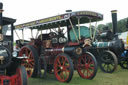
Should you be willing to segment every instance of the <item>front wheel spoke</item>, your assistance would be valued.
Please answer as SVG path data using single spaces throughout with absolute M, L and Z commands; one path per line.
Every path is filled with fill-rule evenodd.
M 86 60 L 82 55 L 81 62 L 84 61 L 82 62 L 86 63 L 85 59 Z
M 33 66 L 31 67 L 34 67 L 34 63 L 31 63 L 29 64 Z
M 109 70 L 111 71 L 111 66 L 110 68 L 111 63 L 109 66 Z
M 67 69 L 71 66 L 68 65 L 63 67 L 65 68 L 63 69 Z
M 94 61 L 92 61 L 88 64 L 94 64 Z
M 89 66 L 90 69 L 94 69 L 94 67 Z
M 61 64 L 59 60 L 59 58 L 57 61 L 60 66 L 61 66 Z
M 64 79 L 63 70 L 60 74 L 61 78 Z
M 90 75 L 92 74 L 88 68 L 87 70 Z
M 62 64 L 64 67 L 66 60 L 65 58 L 62 62 L 64 63 Z
M 34 62 L 34 60 L 32 59 L 28 59 L 28 62 Z
M 29 52 L 28 53 L 28 49 L 25 49 L 26 56 L 28 56 Z
M 65 70 L 65 75 L 68 76 L 67 70 L 66 72 Z M 69 72 L 69 71 L 68 70 L 68 72 Z
M 106 66 L 105 62 L 103 65 L 103 68 L 107 67 Z
M 114 67 L 114 65 L 112 64 L 110 64 L 113 69 Z
M 59 72 L 63 70 L 59 69 L 56 71 Z
M 109 65 L 107 65 L 107 71 L 109 71 Z
M 85 64 L 78 64 L 78 66 L 77 64 L 78 68 L 84 68 L 85 66 Z
M 55 66 L 60 67 L 62 66 L 58 64 Z
M 89 64 L 91 60 L 89 56 L 88 59 L 88 64 Z
M 88 77 L 88 73 L 89 73 L 87 68 L 87 72 L 85 73 L 87 73 L 87 77 Z
M 28 56 L 29 57 L 31 57 L 32 53 L 31 51 Z
M 69 73 L 71 71 L 66 69 L 66 70 L 64 71 Z
M 27 65 L 32 68 L 34 66 L 31 64 Z
M 83 74 L 85 74 L 85 70 L 87 69 L 83 69 Z

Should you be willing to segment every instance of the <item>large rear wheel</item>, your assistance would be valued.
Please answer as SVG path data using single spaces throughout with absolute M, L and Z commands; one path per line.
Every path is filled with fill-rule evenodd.
M 28 77 L 32 77 L 30 76 L 35 77 L 36 77 L 38 72 L 38 63 L 39 65 L 38 60 L 38 55 L 37 51 L 33 46 L 29 45 L 22 47 L 19 53 L 19 56 L 25 57 L 24 58 L 21 63 L 21 64 L 25 66 L 28 76 Z
M 67 54 L 63 53 L 62 53 L 58 55 L 54 61 L 54 73 L 56 77 L 56 79 L 62 82 L 69 82 L 72 78 L 74 69 L 73 64 L 71 59 Z
M 100 60 L 99 64 L 102 71 L 107 73 L 111 73 L 115 71 L 117 67 L 118 63 L 118 61 L 116 55 L 111 51 L 105 51 L 101 54 L 100 59 Z
M 81 77 L 85 79 L 92 79 L 96 76 L 97 68 L 97 62 L 95 58 L 90 52 L 87 52 L 83 54 L 78 58 L 77 69 L 77 71 L 80 76 Z

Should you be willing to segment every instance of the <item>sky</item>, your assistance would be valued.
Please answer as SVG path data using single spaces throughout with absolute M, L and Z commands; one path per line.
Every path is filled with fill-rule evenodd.
M 118 20 L 128 17 L 128 13 L 127 8 L 128 0 L 0 0 L 3 4 L 3 8 L 4 10 L 3 14 L 4 16 L 13 18 L 17 20 L 15 24 L 15 25 L 25 23 L 31 21 L 32 21 L 49 17 L 54 16 L 56 15 L 65 13 L 65 10 L 67 10 L 71 9 L 73 11 L 78 11 L 83 10 L 94 11 L 100 13 L 104 15 L 104 17 L 103 21 L 98 22 L 98 24 L 103 24 L 108 23 L 112 21 L 111 18 L 111 10 L 118 10 L 117 14 L 118 18 Z M 30 35 L 31 34 L 27 35 L 23 36 L 29 38 L 31 37 Z M 20 34 L 20 38 L 21 36 L 21 32 L 17 34 Z M 15 41 L 17 38 L 18 37 L 15 37 Z M 24 31 L 26 32 L 28 33 L 28 31 Z M 30 33 L 30 30 L 29 32 Z
M 4 12 L 4 16 L 10 17 L 16 19 L 17 19 L 16 25 L 19 24 L 31 21 L 45 18 L 53 16 L 60 14 L 65 13 L 65 10 L 70 9 L 73 11 L 87 10 L 92 11 L 98 12 L 103 14 L 104 16 L 104 20 L 101 22 L 99 23 L 106 23 L 111 22 L 111 10 L 118 10 L 118 20 L 128 17 L 128 13 L 127 8 L 128 0 L 0 0 L 0 2 L 3 2 L 4 6 L 3 5 Z

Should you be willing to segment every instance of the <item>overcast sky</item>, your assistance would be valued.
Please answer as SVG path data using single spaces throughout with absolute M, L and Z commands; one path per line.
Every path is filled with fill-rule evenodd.
M 0 0 L 4 4 L 3 9 L 5 10 L 4 12 L 4 16 L 11 17 L 17 19 L 17 22 L 14 24 L 18 24 L 27 22 L 35 20 L 49 17 L 54 16 L 58 14 L 66 13 L 65 12 L 65 10 L 70 9 L 72 9 L 74 11 L 84 10 L 88 10 L 98 12 L 104 14 L 104 20 L 100 23 L 104 23 L 111 22 L 111 15 L 110 11 L 113 10 L 118 10 L 118 20 L 128 17 L 128 10 L 127 12 L 128 4 L 128 0 Z
M 128 0 L 0 0 L 0 2 L 3 2 L 3 7 L 4 11 L 3 15 L 7 17 L 10 17 L 18 20 L 17 21 L 15 24 L 15 25 L 20 24 L 31 21 L 45 18 L 53 16 L 60 14 L 65 13 L 65 10 L 70 9 L 74 11 L 86 10 L 98 12 L 103 14 L 104 16 L 104 20 L 98 23 L 99 24 L 103 23 L 104 24 L 110 22 L 111 22 L 111 10 L 118 10 L 118 20 L 128 17 L 128 10 L 127 12 L 128 4 Z M 30 31 L 28 31 L 26 30 L 24 34 L 28 34 L 23 36 L 27 39 L 30 39 L 31 37 Z M 22 39 L 22 32 L 17 31 L 19 32 L 18 33 L 21 39 Z M 14 39 L 17 40 L 18 38 L 14 32 Z M 36 35 L 36 32 L 33 33 Z

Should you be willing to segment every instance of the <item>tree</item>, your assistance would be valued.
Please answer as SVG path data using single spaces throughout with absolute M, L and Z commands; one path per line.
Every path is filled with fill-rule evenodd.
M 128 31 L 128 18 L 126 18 L 119 20 L 117 23 L 117 31 L 118 33 Z M 99 24 L 97 28 L 98 30 L 102 31 L 106 30 L 103 28 L 106 26 L 108 26 L 108 29 L 111 30 L 112 30 L 112 23 L 111 22 L 109 23 L 103 24 Z

